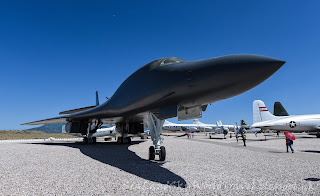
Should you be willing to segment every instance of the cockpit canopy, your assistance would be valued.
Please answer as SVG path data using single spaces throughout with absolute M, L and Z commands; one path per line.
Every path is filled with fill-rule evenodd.
M 168 57 L 166 58 L 161 58 L 151 62 L 149 64 L 150 69 L 154 69 L 158 67 L 160 67 L 171 64 L 175 64 L 180 63 L 186 61 L 186 60 L 180 58 L 174 57 Z

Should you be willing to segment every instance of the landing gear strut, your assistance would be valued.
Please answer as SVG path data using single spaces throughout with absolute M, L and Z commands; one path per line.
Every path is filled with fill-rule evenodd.
M 94 129 L 91 129 L 92 122 L 90 120 L 86 135 L 84 135 L 83 142 L 85 144 L 95 144 L 96 142 L 96 137 L 92 137 L 92 136 L 97 130 L 97 129 L 101 127 L 103 123 L 99 120 L 97 121 L 99 122 L 95 122 L 95 125 Z
M 92 144 L 96 143 L 96 137 L 92 137 L 92 134 L 88 134 L 90 135 L 84 137 L 83 139 L 83 143 L 86 144 Z
M 160 137 L 160 131 L 164 123 L 164 120 L 161 120 L 156 117 L 153 113 L 149 113 L 148 116 L 148 125 L 150 130 L 151 138 L 152 141 L 154 146 L 150 146 L 149 151 L 149 160 L 153 160 L 155 159 L 155 155 L 159 155 L 159 160 L 161 161 L 165 161 L 166 155 L 166 151 L 164 146 L 160 146 L 163 140 L 164 139 Z

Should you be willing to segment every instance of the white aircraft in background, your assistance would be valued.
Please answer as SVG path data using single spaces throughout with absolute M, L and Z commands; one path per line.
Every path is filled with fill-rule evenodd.
M 320 138 L 320 114 L 305 115 L 285 116 L 275 116 L 270 113 L 262 100 L 255 100 L 253 103 L 253 123 L 250 128 L 257 128 L 281 131 L 296 132 L 317 132 L 317 137 Z
M 233 132 L 236 127 L 235 125 L 223 125 L 221 121 L 221 120 L 216 122 L 216 124 L 206 124 L 201 122 L 197 119 L 194 119 L 193 122 L 193 124 L 199 125 L 212 128 L 212 130 L 216 131 L 218 133 Z
M 162 128 L 163 130 L 176 131 L 196 132 L 198 132 L 206 130 L 211 131 L 212 129 L 212 128 L 207 126 L 194 124 L 179 124 L 170 122 L 166 120 L 165 120 L 164 124 Z
M 116 126 L 111 126 L 113 127 L 109 127 L 101 128 L 97 129 L 97 131 L 91 136 L 96 139 L 98 137 L 105 137 L 109 136 L 116 137 Z M 62 128 L 62 133 L 66 133 L 65 129 L 65 125 L 63 125 Z
M 250 133 L 255 133 L 255 134 L 260 132 L 263 131 L 259 128 L 253 128 L 246 124 L 244 120 L 241 120 L 241 128 L 245 130 L 245 132 Z

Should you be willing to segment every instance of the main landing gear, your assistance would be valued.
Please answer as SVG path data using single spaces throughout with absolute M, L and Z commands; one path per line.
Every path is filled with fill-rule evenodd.
M 155 159 L 155 155 L 159 155 L 159 160 L 161 161 L 165 161 L 166 155 L 166 150 L 164 146 L 160 146 L 163 140 L 160 135 L 160 131 L 164 123 L 164 120 L 161 120 L 156 117 L 153 113 L 149 113 L 148 116 L 148 124 L 150 131 L 151 139 L 153 143 L 154 146 L 150 146 L 149 149 L 149 160 L 153 160 Z
M 92 137 L 92 136 L 97 130 L 97 129 L 101 127 L 103 123 L 99 120 L 94 123 L 95 125 L 94 129 L 92 129 L 92 123 L 90 120 L 86 135 L 84 135 L 83 139 L 83 143 L 86 144 L 95 144 L 96 142 L 96 137 Z
M 83 139 L 83 143 L 86 144 L 95 144 L 96 142 L 96 137 L 92 137 L 92 133 L 91 136 L 89 133 L 89 135 L 84 137 Z

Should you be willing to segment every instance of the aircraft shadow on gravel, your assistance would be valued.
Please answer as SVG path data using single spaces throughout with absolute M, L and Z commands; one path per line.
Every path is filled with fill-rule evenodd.
M 34 143 L 32 144 L 51 145 L 57 145 L 70 147 L 79 149 L 83 154 L 103 163 L 120 169 L 126 172 L 130 173 L 147 180 L 171 186 L 174 186 L 184 188 L 187 186 L 186 182 L 183 178 L 167 169 L 162 167 L 163 162 L 152 161 L 143 159 L 138 156 L 127 148 L 131 145 L 120 145 L 115 142 L 106 142 L 98 143 L 91 145 L 85 145 L 80 142 L 76 143 Z M 138 144 L 144 141 L 132 141 L 132 145 Z
M 303 150 L 302 152 L 316 153 L 320 153 L 320 151 L 312 150 Z

